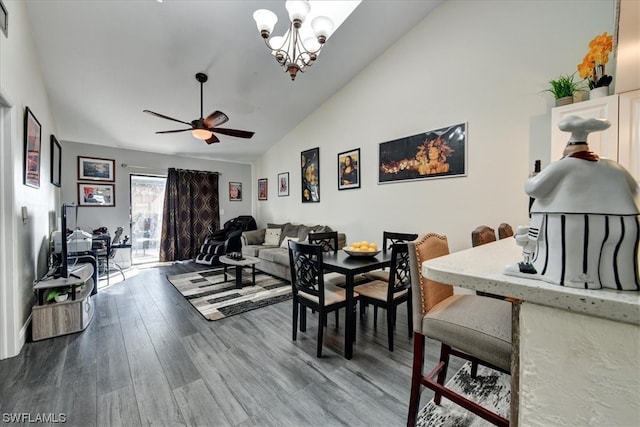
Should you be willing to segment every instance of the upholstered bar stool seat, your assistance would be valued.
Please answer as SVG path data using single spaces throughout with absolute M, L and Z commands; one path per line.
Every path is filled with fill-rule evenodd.
M 511 343 L 511 304 L 501 300 L 465 294 L 460 296 L 456 294 L 442 301 L 433 307 L 425 316 L 422 321 L 422 329 L 428 337 L 444 343 L 465 353 L 470 354 L 488 363 L 508 371 L 510 370 L 512 348 Z

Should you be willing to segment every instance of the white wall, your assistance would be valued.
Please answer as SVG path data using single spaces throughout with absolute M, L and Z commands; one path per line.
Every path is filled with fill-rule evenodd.
M 1 259 L 0 306 L 0 359 L 17 355 L 26 338 L 26 327 L 34 300 L 32 285 L 34 278 L 43 275 L 47 268 L 47 249 L 52 213 L 56 205 L 57 192 L 50 182 L 50 134 L 55 133 L 55 125 L 44 86 L 23 2 L 11 1 L 4 3 L 9 15 L 9 35 L 0 34 L 0 95 L 11 102 L 11 107 L 2 107 L 2 141 L 3 163 L 2 180 L 2 238 L 0 242 Z M 24 112 L 28 105 L 42 126 L 42 144 L 39 188 L 33 188 L 23 185 L 24 142 L 23 137 Z M 21 207 L 27 207 L 28 219 L 24 224 L 21 218 Z
M 346 233 L 348 240 L 372 240 L 380 242 L 383 230 L 414 232 L 436 232 L 448 235 L 451 251 L 471 246 L 470 232 L 478 225 L 485 224 L 496 228 L 501 221 L 514 225 L 528 223 L 528 199 L 522 187 L 536 159 L 542 159 L 543 168 L 549 161 L 551 96 L 540 93 L 552 78 L 575 71 L 587 50 L 589 41 L 598 33 L 614 31 L 614 1 L 536 1 L 446 1 L 268 152 L 258 166 L 258 178 L 269 177 L 269 200 L 257 203 L 257 215 L 261 225 L 271 222 L 321 223 Z M 387 141 L 455 124 L 468 122 L 468 161 L 466 177 L 377 184 L 378 144 Z M 300 151 L 320 147 L 320 203 L 301 204 Z M 337 152 L 361 148 L 361 189 L 337 191 Z M 290 171 L 290 197 L 274 197 L 276 175 Z

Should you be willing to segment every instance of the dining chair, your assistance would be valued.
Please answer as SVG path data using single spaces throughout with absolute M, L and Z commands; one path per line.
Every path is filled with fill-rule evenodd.
M 355 287 L 354 290 L 359 294 L 360 308 L 360 314 L 362 318 L 368 304 L 386 309 L 387 315 L 388 347 L 390 351 L 394 351 L 394 339 L 393 337 L 398 306 L 403 303 L 407 302 L 408 322 L 408 333 L 410 339 L 412 334 L 412 327 L 411 323 L 412 315 L 411 293 L 410 291 L 411 281 L 409 268 L 407 243 L 395 243 L 391 248 L 392 253 L 388 281 L 376 280 Z M 374 310 L 374 329 L 377 324 L 377 310 Z
M 323 252 L 330 252 L 337 253 L 340 248 L 339 247 L 338 231 L 332 231 L 330 232 L 326 232 L 308 233 L 308 239 L 309 243 L 318 244 L 323 248 Z M 334 286 L 345 287 L 346 279 L 343 274 L 332 272 L 324 274 L 324 278 L 325 284 L 329 284 Z M 361 283 L 367 280 L 364 275 L 357 275 L 354 279 L 354 283 Z M 336 311 L 336 323 L 338 320 L 338 315 Z
M 450 355 L 472 361 L 471 377 L 475 378 L 478 364 L 509 374 L 511 366 L 511 312 L 511 304 L 507 301 L 470 294 L 454 294 L 453 285 L 436 282 L 423 276 L 422 269 L 423 262 L 449 253 L 447 237 L 433 233 L 429 233 L 408 244 L 409 260 L 412 284 L 413 322 L 413 361 L 411 387 L 407 425 L 414 426 L 418 412 L 421 392 L 423 386 L 435 391 L 434 404 L 439 405 L 443 396 L 495 425 L 508 426 L 508 420 L 500 415 L 492 412 L 487 409 L 446 387 L 445 383 Z M 424 364 L 425 337 L 440 342 L 441 350 L 438 364 L 425 376 L 423 372 Z
M 498 228 L 498 237 L 499 239 L 503 239 L 508 237 L 512 237 L 514 234 L 514 232 L 511 226 L 507 223 L 501 223 Z
M 474 247 L 488 243 L 496 241 L 496 235 L 494 229 L 485 225 L 480 225 L 473 230 L 471 234 L 472 246 Z
M 403 243 L 414 240 L 418 237 L 418 234 L 397 232 L 383 231 L 383 245 L 382 249 L 385 253 L 392 248 L 393 245 L 397 243 Z M 363 274 L 369 280 L 377 280 L 388 281 L 389 277 L 389 271 L 386 269 L 379 269 L 381 270 L 376 270 Z
M 301 243 L 289 240 L 289 255 L 293 302 L 293 325 L 292 338 L 295 342 L 297 338 L 299 307 L 303 308 L 300 318 L 299 328 L 302 333 L 306 331 L 306 307 L 319 312 L 318 324 L 317 347 L 316 353 L 318 358 L 322 356 L 323 336 L 327 313 L 346 307 L 346 299 L 345 290 L 324 283 L 323 266 L 323 251 L 321 245 Z M 354 291 L 354 299 L 358 296 Z

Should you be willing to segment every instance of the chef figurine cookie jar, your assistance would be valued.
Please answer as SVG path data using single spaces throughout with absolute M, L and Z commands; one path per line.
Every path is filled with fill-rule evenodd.
M 559 129 L 572 133 L 560 160 L 551 163 L 539 173 L 526 181 L 525 192 L 535 199 L 531 208 L 531 219 L 529 227 L 518 227 L 515 237 L 518 244 L 523 247 L 524 260 L 520 263 L 506 266 L 504 270 L 505 274 L 538 279 L 561 286 L 585 289 L 609 288 L 619 290 L 640 290 L 640 275 L 638 265 L 640 233 L 640 188 L 631 174 L 614 160 L 599 157 L 596 153 L 590 151 L 587 142 L 587 135 L 591 132 L 607 129 L 611 124 L 606 120 L 568 116 L 559 123 Z

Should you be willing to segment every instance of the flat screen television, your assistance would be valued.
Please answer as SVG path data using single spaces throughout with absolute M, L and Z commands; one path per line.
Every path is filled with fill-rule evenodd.
M 55 276 L 67 278 L 69 275 L 68 247 L 67 242 L 67 205 L 62 203 L 61 211 L 60 230 L 61 252 L 60 251 L 59 265 Z

